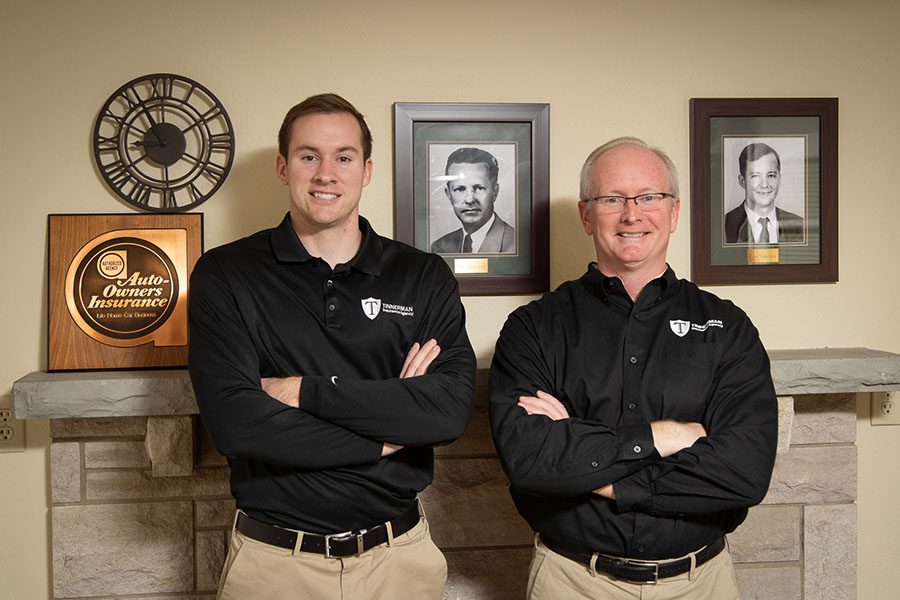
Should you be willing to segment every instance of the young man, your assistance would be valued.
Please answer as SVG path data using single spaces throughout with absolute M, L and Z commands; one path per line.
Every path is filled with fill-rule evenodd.
M 745 198 L 741 205 L 728 212 L 725 221 L 725 238 L 727 243 L 771 244 L 803 241 L 803 220 L 800 216 L 775 206 L 781 182 L 781 160 L 776 151 L 766 143 L 753 143 L 748 145 L 740 152 L 738 181 L 745 193 Z
M 463 434 L 473 403 L 475 363 L 455 280 L 442 259 L 377 235 L 358 211 L 361 193 L 372 177 L 371 136 L 362 115 L 342 97 L 326 94 L 308 98 L 289 111 L 280 130 L 276 175 L 289 191 L 291 209 L 279 226 L 207 252 L 198 262 L 191 279 L 190 324 L 190 372 L 202 418 L 218 450 L 228 458 L 238 512 L 219 592 L 219 598 L 286 598 L 357 599 L 410 597 L 441 598 L 447 563 L 432 541 L 415 495 L 432 481 L 433 446 L 450 442 Z
M 582 169 L 580 216 L 585 231 L 593 238 L 597 259 L 582 277 L 511 313 L 499 337 L 492 366 L 490 407 L 493 436 L 518 510 L 538 534 L 527 592 L 532 599 L 642 598 L 643 586 L 655 585 L 653 598 L 738 600 L 725 534 L 735 529 L 766 493 L 774 460 L 777 434 L 777 406 L 766 353 L 750 320 L 738 307 L 677 278 L 666 262 L 667 243 L 677 224 L 680 203 L 674 166 L 665 154 L 634 138 L 619 138 L 593 151 Z

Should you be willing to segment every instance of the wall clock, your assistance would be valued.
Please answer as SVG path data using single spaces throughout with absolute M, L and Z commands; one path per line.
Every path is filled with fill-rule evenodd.
M 231 121 L 221 102 L 204 85 L 183 76 L 162 73 L 142 76 L 126 83 L 113 93 L 100 110 L 93 132 L 93 148 L 97 166 L 103 179 L 118 196 L 137 209 L 154 212 L 179 212 L 195 208 L 214 194 L 226 179 L 233 162 L 235 143 Z

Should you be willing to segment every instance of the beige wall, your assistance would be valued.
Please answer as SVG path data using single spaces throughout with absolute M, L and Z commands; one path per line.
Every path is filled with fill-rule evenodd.
M 93 0 L 66 2 L 0 0 L 0 172 L 3 184 L 0 203 L 0 397 L 9 396 L 13 380 L 46 365 L 46 217 L 47 213 L 130 212 L 102 185 L 91 160 L 90 131 L 100 105 L 122 82 L 146 73 L 172 71 L 209 85 L 225 104 L 236 128 L 238 152 L 231 176 L 217 195 L 204 206 L 207 248 L 276 223 L 286 208 L 286 196 L 272 177 L 276 131 L 285 109 L 309 94 L 331 89 L 346 96 L 365 112 L 376 139 L 374 180 L 364 195 L 362 211 L 382 234 L 392 233 L 391 102 L 400 101 L 550 102 L 551 106 L 551 285 L 580 275 L 591 256 L 591 245 L 576 223 L 576 178 L 582 160 L 593 147 L 616 135 L 635 134 L 667 149 L 682 172 L 683 217 L 670 249 L 670 263 L 682 276 L 689 277 L 689 98 L 694 97 L 839 96 L 840 283 L 716 288 L 715 292 L 735 300 L 753 317 L 768 348 L 863 346 L 900 352 L 897 224 L 900 220 L 896 172 L 900 146 L 900 75 L 894 63 L 900 54 L 900 6 L 891 0 L 858 2 L 832 0 L 781 2 L 587 0 L 578 2 L 442 2 L 433 8 L 420 1 L 270 2 L 265 3 L 157 1 L 149 5 Z M 27 452 L 0 455 L 0 578 L 10 598 L 43 598 L 48 596 L 47 425 L 29 423 Z M 900 557 L 894 455 L 900 454 L 900 427 L 872 428 L 862 399 L 858 413 L 860 480 L 859 598 L 886 600 L 894 595 L 890 578 Z M 467 298 L 470 336 L 483 366 L 488 364 L 497 332 L 509 312 L 529 297 Z

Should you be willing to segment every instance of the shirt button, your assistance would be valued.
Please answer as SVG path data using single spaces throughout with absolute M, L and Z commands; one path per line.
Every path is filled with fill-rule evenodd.
M 596 468 L 598 465 L 599 464 L 595 461 L 594 460 L 591 464 L 591 466 Z
M 643 545 L 639 545 L 637 549 L 638 551 L 638 552 L 642 553 L 646 550 L 645 549 Z
M 628 407 L 630 410 L 634 410 L 636 408 L 636 404 L 634 403 L 630 403 L 628 406 Z
M 636 453 L 640 453 L 642 449 L 641 446 L 637 445 L 636 444 L 633 448 L 633 451 Z
M 636 357 L 632 356 L 629 360 L 631 364 L 636 364 L 638 360 Z
M 329 312 L 331 312 L 335 311 L 336 307 L 334 304 L 329 304 L 328 307 Z
M 326 282 L 326 286 L 330 288 L 331 287 L 332 287 L 334 283 L 333 280 L 329 279 Z

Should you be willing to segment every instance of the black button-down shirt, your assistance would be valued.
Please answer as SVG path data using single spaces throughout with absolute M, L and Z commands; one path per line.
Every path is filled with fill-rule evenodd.
M 377 235 L 363 218 L 359 219 L 364 242 L 355 258 L 334 268 L 306 251 L 286 216 L 281 225 L 205 253 L 191 275 L 189 312 L 190 334 L 190 372 L 201 416 L 218 450 L 230 460 L 232 491 L 239 507 L 255 518 L 272 524 L 318 533 L 333 533 L 370 527 L 400 515 L 433 477 L 433 446 L 453 441 L 463 433 L 473 405 L 475 360 L 467 335 L 457 282 L 442 259 Z M 399 379 L 402 364 L 412 343 L 437 339 L 442 351 L 425 376 Z M 300 409 L 290 408 L 267 395 L 261 388 L 260 378 L 303 375 Z M 406 448 L 382 460 L 382 442 L 402 445 Z
M 535 530 L 551 540 L 582 550 L 643 559 L 660 559 L 684 555 L 733 530 L 746 517 L 747 507 L 761 501 L 767 489 L 774 460 L 777 435 L 777 407 L 767 355 L 750 320 L 738 307 L 676 277 L 670 269 L 646 286 L 634 304 L 617 278 L 606 278 L 591 265 L 586 274 L 512 313 L 499 336 L 491 373 L 491 417 L 493 436 L 518 509 Z M 655 449 L 649 423 L 664 419 L 701 423 L 709 434 L 690 447 L 664 459 Z M 571 418 L 554 421 L 539 415 L 528 415 L 516 405 L 520 395 L 532 396 L 539 390 L 550 393 L 565 405 Z M 591 492 L 611 482 L 618 498 L 613 502 Z

